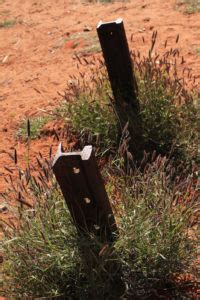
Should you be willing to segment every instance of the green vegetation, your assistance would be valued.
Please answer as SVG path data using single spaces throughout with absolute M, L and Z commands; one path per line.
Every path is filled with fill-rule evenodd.
M 151 49 L 146 57 L 141 58 L 140 53 L 133 53 L 133 63 L 138 85 L 138 94 L 143 125 L 143 137 L 145 142 L 144 157 L 142 161 L 135 163 L 127 149 L 129 140 L 126 128 L 121 131 L 104 65 L 99 61 L 92 60 L 91 64 L 85 59 L 79 61 L 87 70 L 87 74 L 81 73 L 79 79 L 72 77 L 66 89 L 63 103 L 54 114 L 63 120 L 70 129 L 69 133 L 76 137 L 77 143 L 74 148 L 81 148 L 88 143 L 93 145 L 100 160 L 101 169 L 119 232 L 113 244 L 107 242 L 103 243 L 99 238 L 89 233 L 82 236 L 77 232 L 52 172 L 52 149 L 50 148 L 49 159 L 43 158 L 40 152 L 37 159 L 38 167 L 32 166 L 29 160 L 25 169 L 21 169 L 16 154 L 8 153 L 14 160 L 15 168 L 7 169 L 8 190 L 0 195 L 9 204 L 11 200 L 18 204 L 16 211 L 17 223 L 2 220 L 2 227 L 5 237 L 3 243 L 3 294 L 16 299 L 61 296 L 67 299 L 98 299 L 140 299 L 168 297 L 172 299 L 190 298 L 189 283 L 179 278 L 189 273 L 196 280 L 195 265 L 197 240 L 195 227 L 198 219 L 197 178 L 196 168 L 198 137 L 198 114 L 196 102 L 199 96 L 195 91 L 188 90 L 185 75 L 189 81 L 191 76 L 184 71 L 179 78 L 177 65 L 182 62 L 178 49 L 165 50 L 163 54 L 152 54 L 156 36 L 154 33 Z M 24 138 L 35 138 L 40 135 L 42 126 L 49 120 L 43 117 L 34 119 L 22 126 L 20 135 Z M 124 148 L 128 156 L 124 157 Z M 28 143 L 29 151 L 32 143 Z M 129 163 L 129 168 L 124 167 Z
M 90 235 L 82 237 L 77 234 L 66 206 L 63 201 L 58 187 L 52 174 L 51 164 L 40 156 L 38 163 L 38 174 L 31 175 L 31 167 L 19 172 L 19 178 L 11 181 L 13 188 L 2 196 L 9 201 L 11 196 L 19 203 L 18 212 L 19 223 L 18 228 L 13 224 L 4 224 L 5 239 L 3 244 L 4 254 L 4 270 L 3 287 L 5 295 L 16 298 L 20 298 L 64 295 L 68 299 L 118 299 L 122 296 L 127 297 L 146 297 L 154 294 L 155 290 L 161 294 L 165 292 L 175 297 L 183 295 L 184 289 L 180 291 L 179 286 L 175 284 L 174 277 L 191 271 L 191 262 L 195 255 L 195 239 L 190 237 L 189 231 L 194 223 L 197 200 L 195 196 L 195 186 L 193 178 L 189 176 L 183 180 L 179 177 L 174 177 L 173 169 L 167 160 L 160 157 L 146 165 L 146 170 L 142 173 L 138 168 L 131 177 L 127 176 L 120 167 L 119 160 L 112 161 L 103 169 L 104 177 L 107 183 L 107 189 L 115 214 L 119 230 L 119 236 L 112 246 L 103 244 L 96 238 Z
M 93 44 L 85 47 L 81 50 L 79 52 L 78 50 L 76 54 L 80 56 L 85 56 L 90 55 L 92 54 L 101 52 L 101 48 L 100 48 L 99 44 L 95 43 Z
M 200 11 L 200 4 L 199 0 L 178 0 L 177 3 L 178 7 L 183 6 L 184 8 L 184 12 L 188 14 L 199 13 Z
M 75 53 L 80 56 L 84 56 L 100 52 L 101 50 L 97 36 L 96 35 L 95 36 L 93 31 L 89 31 L 91 30 L 89 27 L 88 31 L 76 33 L 71 35 L 67 38 L 66 37 L 65 42 L 73 41 L 73 43 L 72 48 L 75 49 Z M 78 50 L 76 49 L 79 45 L 80 44 L 82 45 L 81 50 Z
M 170 53 L 166 51 L 162 57 L 158 55 L 153 58 L 151 55 L 147 58 L 140 59 L 140 56 L 134 56 L 134 63 L 137 81 L 138 83 L 139 99 L 141 106 L 141 113 L 143 124 L 143 132 L 146 145 L 146 150 L 150 151 L 155 150 L 159 153 L 166 155 L 170 153 L 178 159 L 190 161 L 196 158 L 197 154 L 199 117 L 198 110 L 195 105 L 196 98 L 200 99 L 200 95 L 189 91 L 184 83 L 184 80 L 179 77 L 177 67 L 172 58 L 172 63 L 168 60 L 171 55 L 175 57 L 179 54 L 176 48 Z
M 33 139 L 37 139 L 38 138 L 41 136 L 41 131 L 45 124 L 46 124 L 54 117 L 45 115 L 43 116 L 39 116 L 30 120 L 30 133 L 29 138 Z M 27 120 L 24 120 L 20 126 L 17 133 L 17 137 L 25 141 L 28 139 L 27 128 Z
M 193 212 L 196 200 L 191 196 L 179 189 L 178 194 L 174 193 L 178 186 L 177 177 L 171 186 L 171 180 L 173 176 L 172 168 L 165 158 L 158 157 L 155 161 L 146 166 L 145 172 L 136 171 L 132 176 L 128 177 L 124 174 L 116 178 L 116 171 L 114 177 L 110 177 L 109 184 L 111 187 L 110 199 L 116 203 L 115 207 L 118 218 L 118 224 L 120 231 L 119 238 L 114 246 L 119 256 L 123 271 L 123 278 L 128 294 L 135 298 L 140 297 L 141 299 L 152 295 L 152 292 L 155 288 L 158 292 L 166 285 L 171 286 L 173 296 L 180 296 L 173 283 L 173 276 L 186 271 L 191 263 L 191 259 L 195 257 L 195 242 L 190 239 L 188 233 Z M 191 182 L 189 177 L 181 182 L 186 186 Z M 166 174 L 171 171 L 171 175 Z
M 14 26 L 16 24 L 16 20 L 6 20 L 1 22 L 0 23 L 0 28 L 6 28 Z
M 99 70 L 95 70 L 95 72 L 98 72 L 99 80 L 98 82 L 94 79 L 96 83 L 94 87 L 85 86 L 79 87 L 73 84 L 70 87 L 72 94 L 72 99 L 63 103 L 63 104 L 59 111 L 61 115 L 71 126 L 74 133 L 78 135 L 79 142 L 81 145 L 81 147 L 88 143 L 93 145 L 97 147 L 97 152 L 103 153 L 109 151 L 113 151 L 117 146 L 118 133 L 117 130 L 117 122 L 108 98 L 109 84 L 107 79 L 105 79 L 103 74 L 101 74 Z
M 156 151 L 163 155 L 174 157 L 179 164 L 182 160 L 191 165 L 193 161 L 197 161 L 199 114 L 197 104 L 200 98 L 199 93 L 194 90 L 188 90 L 186 83 L 189 75 L 185 72 L 184 74 L 179 76 L 177 64 L 181 64 L 181 60 L 178 49 L 170 49 L 161 54 L 152 55 L 152 50 L 147 56 L 142 58 L 139 52 L 132 55 L 135 73 L 138 86 L 138 97 L 140 105 L 143 128 L 144 149 L 148 152 Z M 79 64 L 84 63 L 88 74 L 80 73 L 80 78 L 71 81 L 67 87 L 63 103 L 56 113 L 62 119 L 71 127 L 71 132 L 76 135 L 78 142 L 78 147 L 82 147 L 87 144 L 92 144 L 96 149 L 97 153 L 101 154 L 108 153 L 116 153 L 123 142 L 122 132 L 119 132 L 119 119 L 115 110 L 112 98 L 112 94 L 104 66 L 94 67 L 93 62 L 79 59 Z M 39 137 L 43 125 L 49 121 L 49 117 L 44 116 L 31 120 L 31 138 L 35 138 Z M 19 130 L 18 135 L 25 139 L 26 137 L 26 123 L 23 123 Z
M 182 160 L 190 162 L 197 159 L 197 154 L 199 118 L 198 110 L 195 104 L 200 97 L 198 93 L 188 91 L 186 84 L 186 73 L 183 78 L 178 76 L 177 64 L 179 53 L 176 48 L 159 55 L 153 57 L 150 53 L 147 57 L 140 58 L 140 53 L 134 53 L 133 58 L 134 68 L 138 85 L 138 95 L 141 111 L 141 116 L 143 124 L 143 136 L 145 144 L 145 150 L 151 152 L 154 150 L 161 154 L 174 156 L 178 161 Z M 63 118 L 70 122 L 72 129 L 76 134 L 82 146 L 88 143 L 92 143 L 102 154 L 106 151 L 117 152 L 121 138 L 120 133 L 118 136 L 118 130 L 119 124 L 111 97 L 111 93 L 110 86 L 103 67 L 94 69 L 87 61 L 88 70 L 91 66 L 91 75 L 82 76 L 82 80 L 75 81 L 67 88 L 65 101 L 61 109 Z

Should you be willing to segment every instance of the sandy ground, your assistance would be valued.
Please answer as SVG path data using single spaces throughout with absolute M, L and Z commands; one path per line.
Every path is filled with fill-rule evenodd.
M 9 166 L 10 162 L 8 155 L 4 151 L 12 151 L 15 147 L 22 158 L 24 154 L 24 147 L 16 138 L 16 132 L 22 120 L 35 115 L 41 114 L 41 110 L 50 110 L 57 106 L 61 97 L 57 94 L 63 92 L 70 75 L 77 75 L 76 62 L 74 58 L 74 53 L 84 51 L 93 46 L 97 47 L 96 32 L 96 25 L 100 20 L 109 21 L 123 17 L 129 43 L 131 49 L 140 49 L 143 54 L 147 51 L 153 30 L 158 30 L 158 48 L 162 48 L 166 39 L 168 39 L 168 46 L 174 46 L 177 34 L 180 35 L 179 46 L 187 62 L 187 66 L 192 69 L 193 74 L 197 76 L 197 84 L 200 80 L 200 54 L 197 54 L 197 49 L 200 49 L 200 14 L 188 15 L 184 14 L 175 8 L 175 0 L 144 0 L 113 3 L 115 4 L 85 3 L 80 1 L 60 0 L 0 0 L 0 22 L 10 20 L 16 22 L 10 27 L 0 27 L 0 138 L 0 192 L 5 190 L 4 177 L 6 173 L 4 166 Z M 42 141 L 32 143 L 33 155 L 39 151 L 46 152 L 51 140 L 46 138 Z M 141 42 L 144 36 L 145 43 Z
M 3 178 L 5 173 L 4 166 L 9 164 L 8 156 L 4 154 L 4 150 L 12 150 L 15 146 L 20 154 L 22 147 L 15 137 L 19 125 L 22 119 L 41 113 L 41 109 L 50 110 L 58 104 L 60 98 L 57 92 L 63 92 L 70 74 L 77 75 L 76 62 L 73 57 L 75 51 L 81 51 L 82 44 L 80 40 L 73 42 L 73 38 L 78 34 L 83 38 L 88 34 L 91 46 L 96 37 L 96 25 L 99 20 L 108 21 L 121 17 L 124 19 L 128 40 L 131 48 L 141 49 L 146 53 L 153 30 L 158 30 L 158 48 L 163 46 L 164 41 L 168 38 L 168 45 L 174 45 L 177 34 L 180 34 L 179 46 L 187 61 L 187 66 L 191 68 L 196 76 L 200 76 L 200 55 L 196 54 L 196 49 L 200 48 L 200 14 L 190 15 L 185 15 L 176 9 L 174 0 L 165 1 L 161 0 L 147 0 L 124 2 L 120 2 L 113 4 L 92 4 L 66 0 L 47 0 L 43 1 L 33 0 L 0 0 L 0 21 L 9 20 L 14 20 L 15 24 L 10 27 L 0 29 L 0 121 L 0 191 L 4 191 L 4 182 Z M 145 40 L 145 45 L 142 41 L 143 36 Z M 91 32 L 84 32 L 85 28 Z M 33 147 L 37 153 L 37 146 Z M 132 34 L 132 43 L 129 39 Z M 67 40 L 72 36 L 72 41 Z

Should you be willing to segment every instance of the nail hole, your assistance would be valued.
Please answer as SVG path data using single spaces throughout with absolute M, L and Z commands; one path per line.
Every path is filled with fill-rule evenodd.
M 86 197 L 85 196 L 84 200 L 86 204 L 90 204 L 91 203 L 91 199 L 90 199 Z
M 95 224 L 94 225 L 94 229 L 99 230 L 100 228 L 101 227 Z
M 94 226 L 95 230 L 99 230 L 100 228 L 101 227 L 95 224 Z
M 80 173 L 80 169 L 75 167 L 74 166 L 73 171 L 75 174 L 79 174 Z

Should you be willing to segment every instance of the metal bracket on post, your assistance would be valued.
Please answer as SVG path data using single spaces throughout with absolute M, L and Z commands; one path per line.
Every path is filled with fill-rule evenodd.
M 79 232 L 86 233 L 90 232 L 98 236 L 105 241 L 111 241 L 115 238 L 113 234 L 117 232 L 117 229 L 114 217 L 109 201 L 96 161 L 93 151 L 92 146 L 87 146 L 80 152 L 63 153 L 61 144 L 60 144 L 53 163 L 53 171 L 62 191 L 64 197 L 75 224 Z
M 140 108 L 137 93 L 137 83 L 133 72 L 132 61 L 130 56 L 128 44 L 124 27 L 123 20 L 120 18 L 115 21 L 106 23 L 100 22 L 97 26 L 97 31 L 102 50 L 110 81 L 115 101 L 115 108 L 121 123 L 122 130 L 129 121 L 129 125 L 128 129 L 131 137 L 130 146 L 132 154 L 137 158 L 140 156 L 142 147 L 142 130 L 140 114 Z

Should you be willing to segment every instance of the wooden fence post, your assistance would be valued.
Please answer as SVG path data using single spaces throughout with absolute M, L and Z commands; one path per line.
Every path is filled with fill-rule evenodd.
M 98 236 L 105 241 L 112 241 L 114 238 L 114 233 L 117 233 L 117 229 L 113 213 L 109 201 L 96 161 L 92 148 L 92 146 L 88 146 L 84 147 L 83 151 L 79 152 L 63 153 L 61 144 L 60 144 L 53 163 L 53 171 L 59 184 L 66 202 L 75 224 L 79 232 L 84 233 L 90 232 Z
M 115 21 L 106 23 L 100 22 L 97 26 L 97 31 L 107 69 L 115 101 L 115 108 L 121 123 L 121 128 L 122 130 L 129 121 L 129 125 L 128 129 L 131 137 L 130 146 L 130 150 L 135 158 L 139 158 L 142 154 L 142 127 L 140 115 L 140 108 L 137 93 L 137 83 L 133 72 L 132 61 L 130 55 L 124 27 L 122 18 Z

